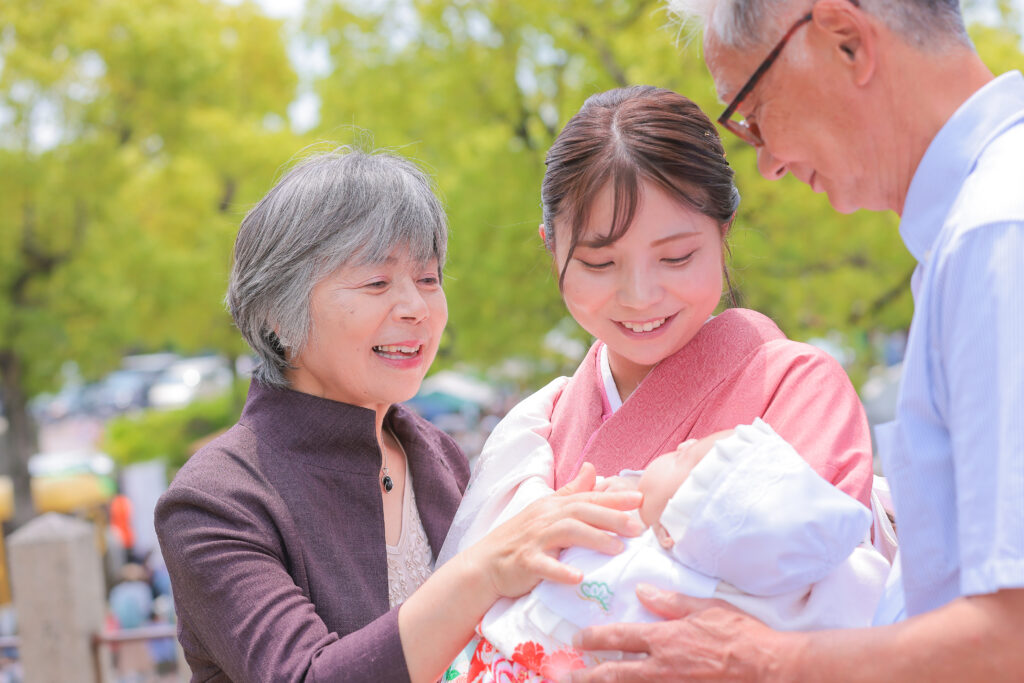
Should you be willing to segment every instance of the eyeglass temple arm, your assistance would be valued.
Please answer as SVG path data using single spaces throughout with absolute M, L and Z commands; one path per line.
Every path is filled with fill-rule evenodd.
M 749 93 L 756 86 L 764 72 L 771 66 L 778 57 L 785 45 L 797 29 L 812 19 L 812 13 L 808 12 L 796 22 L 777 44 L 746 83 L 719 118 L 717 122 L 722 123 L 732 117 L 738 107 Z

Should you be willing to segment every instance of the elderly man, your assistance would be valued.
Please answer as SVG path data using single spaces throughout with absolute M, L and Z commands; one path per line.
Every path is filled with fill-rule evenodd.
M 637 592 L 650 609 L 670 619 L 655 625 L 609 625 L 582 632 L 579 646 L 648 653 L 646 659 L 606 664 L 574 676 L 572 681 L 683 680 L 1024 680 L 1024 346 L 1024 79 L 1018 71 L 995 78 L 971 47 L 955 0 L 707 0 L 669 0 L 674 12 L 704 21 L 706 61 L 726 108 L 719 122 L 757 148 L 759 171 L 772 180 L 790 173 L 827 197 L 837 211 L 892 209 L 901 215 L 900 234 L 919 264 L 912 280 L 915 306 L 896 421 L 879 429 L 880 452 L 893 489 L 903 560 L 879 609 L 876 628 L 812 633 L 779 633 L 720 603 L 651 590 Z

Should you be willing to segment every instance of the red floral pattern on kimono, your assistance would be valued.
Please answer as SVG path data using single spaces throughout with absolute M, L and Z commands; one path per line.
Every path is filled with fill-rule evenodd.
M 541 644 L 531 641 L 524 642 L 517 647 L 511 658 L 507 658 L 486 640 L 482 639 L 475 650 L 465 679 L 457 679 L 457 683 L 464 680 L 468 683 L 553 683 L 572 670 L 585 667 L 581 654 L 570 647 L 548 652 Z

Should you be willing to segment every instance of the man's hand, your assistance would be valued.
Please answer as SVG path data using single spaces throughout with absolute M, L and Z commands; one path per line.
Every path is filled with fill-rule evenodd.
M 796 644 L 798 637 L 774 631 L 761 622 L 720 600 L 699 599 L 642 585 L 637 590 L 638 597 L 647 608 L 668 621 L 645 624 L 614 624 L 583 629 L 578 635 L 574 645 L 585 650 L 615 650 L 646 655 L 643 659 L 607 662 L 589 670 L 576 670 L 567 680 L 573 683 L 622 683 L 630 681 L 658 681 L 662 683 L 691 680 L 737 681 L 784 680 L 782 672 L 787 650 Z

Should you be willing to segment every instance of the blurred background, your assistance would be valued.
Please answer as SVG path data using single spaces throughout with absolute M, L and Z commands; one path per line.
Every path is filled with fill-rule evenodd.
M 0 11 L 0 471 L 0 510 L 8 533 L 45 511 L 72 514 L 96 523 L 107 589 L 141 580 L 157 604 L 132 604 L 139 625 L 173 621 L 152 528 L 152 505 L 174 472 L 200 445 L 237 419 L 252 362 L 223 305 L 233 237 L 244 214 L 298 156 L 339 143 L 391 148 L 421 163 L 435 178 L 450 215 L 451 243 L 445 281 L 451 316 L 439 358 L 413 407 L 459 439 L 471 459 L 499 417 L 524 393 L 573 368 L 591 341 L 566 314 L 537 231 L 544 154 L 558 130 L 590 93 L 626 84 L 649 83 L 685 93 L 713 115 L 720 110 L 695 37 L 671 22 L 660 0 L 263 0 L 2 0 Z M 743 199 L 730 241 L 732 279 L 744 305 L 770 315 L 790 337 L 822 346 L 844 363 L 874 423 L 890 419 L 912 304 L 908 284 L 914 263 L 898 237 L 896 215 L 863 212 L 843 217 L 792 178 L 769 184 L 756 173 L 754 150 L 724 137 Z M 1021 2 L 977 0 L 964 3 L 976 46 L 995 73 L 1023 67 Z M 18 627 L 10 607 L 0 609 L 0 680 L 17 680 L 17 647 L 2 648 Z M 151 643 L 137 670 L 116 669 L 117 680 L 148 680 L 174 673 Z M 6 571 L 0 577 L 0 603 L 11 603 Z

